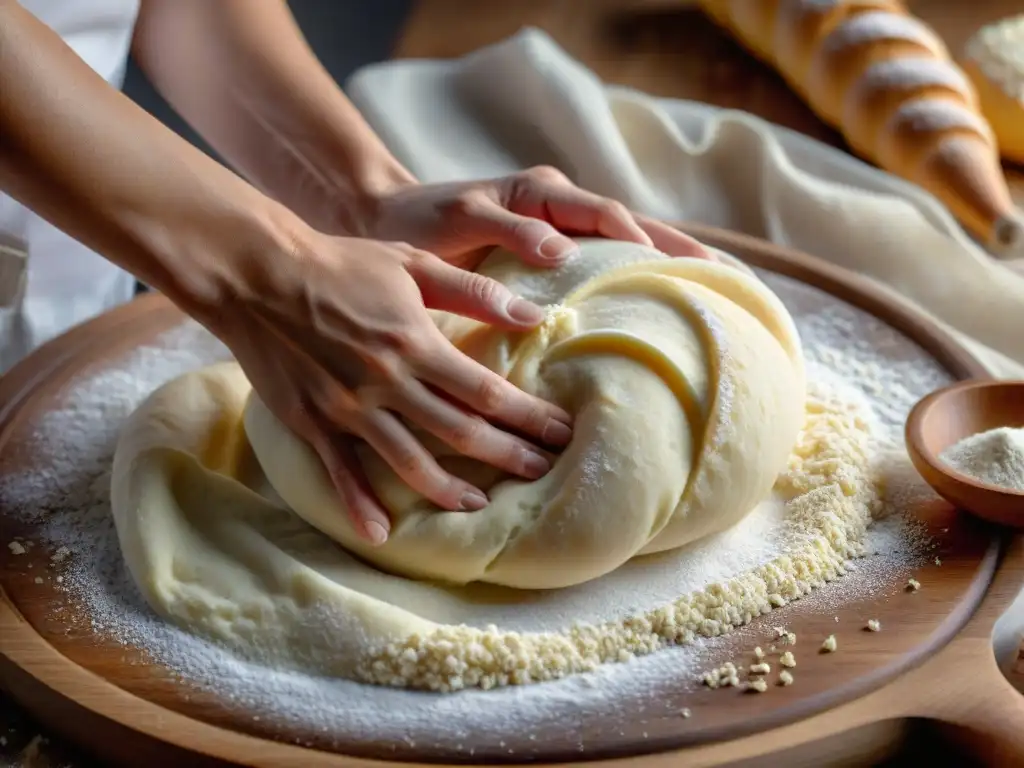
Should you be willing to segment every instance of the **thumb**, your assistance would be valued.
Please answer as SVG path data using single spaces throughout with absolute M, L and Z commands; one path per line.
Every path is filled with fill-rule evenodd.
M 409 266 L 409 272 L 419 287 L 424 303 L 428 308 L 446 311 L 512 330 L 523 331 L 537 326 L 544 318 L 545 313 L 541 307 L 514 294 L 506 286 L 491 278 L 450 265 L 435 256 L 428 254 Z
M 454 229 L 481 243 L 501 246 L 518 255 L 528 264 L 543 267 L 556 267 L 579 250 L 577 244 L 546 221 L 514 213 L 489 199 L 481 199 L 478 203 L 462 213 L 458 222 L 452 222 Z

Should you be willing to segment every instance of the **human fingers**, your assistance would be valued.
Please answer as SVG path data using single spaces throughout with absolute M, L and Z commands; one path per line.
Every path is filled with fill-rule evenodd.
M 440 397 L 418 381 L 412 380 L 403 389 L 400 397 L 391 404 L 392 409 L 442 440 L 462 454 L 521 477 L 536 479 L 550 471 L 551 463 L 542 452 L 525 441 L 498 429 L 480 417 L 469 413 Z
M 540 166 L 505 179 L 503 201 L 508 210 L 522 215 L 543 218 L 559 230 L 633 242 L 648 246 L 652 244 L 648 235 L 636 221 L 633 214 L 621 203 L 577 187 L 557 170 Z
M 457 233 L 463 246 L 469 248 L 487 245 L 504 247 L 520 256 L 525 262 L 535 266 L 546 267 L 557 266 L 578 251 L 578 245 L 546 220 L 541 206 L 533 206 L 537 209 L 533 215 L 510 211 L 497 199 L 493 193 L 483 189 L 473 189 L 461 195 L 458 204 L 448 209 L 446 226 Z M 497 198 L 508 197 L 500 192 Z
M 420 257 L 410 263 L 407 269 L 419 287 L 424 303 L 428 308 L 443 310 L 513 330 L 524 331 L 536 326 L 544 319 L 544 310 L 537 305 L 513 294 L 506 286 L 491 278 L 453 266 L 430 254 L 422 253 Z
M 499 375 L 465 355 L 451 345 L 440 346 L 436 352 L 415 363 L 416 376 L 420 379 L 490 420 L 496 420 L 530 438 L 552 446 L 565 446 L 572 437 L 572 417 L 561 408 L 523 391 Z
M 714 253 L 707 249 L 696 239 L 665 223 L 649 217 L 634 213 L 634 218 L 649 236 L 654 246 L 659 250 L 671 256 L 699 258 L 716 261 L 718 260 Z
M 443 510 L 460 511 L 478 511 L 489 503 L 483 491 L 445 471 L 435 459 L 396 416 L 384 409 L 377 409 L 363 418 L 358 433 L 380 456 L 408 486 Z
M 345 509 L 358 533 L 376 547 L 386 543 L 390 530 L 390 520 L 374 494 L 356 457 L 351 437 L 346 435 L 332 438 L 321 431 L 307 438 L 325 466 L 333 486 L 344 504 Z

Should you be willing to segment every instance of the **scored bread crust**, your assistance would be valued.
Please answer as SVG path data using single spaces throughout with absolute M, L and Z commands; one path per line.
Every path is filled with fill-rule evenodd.
M 934 31 L 895 0 L 699 0 L 704 11 L 758 57 L 777 70 L 823 121 L 840 130 L 853 150 L 883 168 L 923 187 L 941 200 L 968 230 L 999 252 L 1024 242 L 1024 223 L 1014 205 L 999 163 L 996 136 L 980 110 L 977 92 L 969 77 L 954 63 L 944 42 Z
M 981 109 L 991 124 L 1002 156 L 1017 163 L 1024 163 L 1024 13 L 983 27 L 966 44 L 960 64 L 977 89 Z

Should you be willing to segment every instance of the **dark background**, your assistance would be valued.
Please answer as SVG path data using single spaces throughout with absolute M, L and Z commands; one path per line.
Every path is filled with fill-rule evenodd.
M 290 0 L 289 4 L 309 43 L 332 76 L 341 84 L 356 69 L 363 65 L 388 59 L 411 4 L 411 0 Z M 198 147 L 213 155 L 209 149 L 154 90 L 139 70 L 130 61 L 124 88 L 125 93 L 141 106 Z
M 339 85 L 354 71 L 363 65 L 388 59 L 413 0 L 289 0 L 289 5 L 310 45 Z M 155 90 L 131 59 L 125 77 L 124 92 L 137 103 L 204 152 L 219 160 L 217 156 L 173 110 Z M 137 293 L 146 291 L 147 287 L 138 282 Z

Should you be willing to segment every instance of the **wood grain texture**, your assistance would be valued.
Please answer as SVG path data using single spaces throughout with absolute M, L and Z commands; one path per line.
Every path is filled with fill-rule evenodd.
M 476 757 L 508 760 L 507 749 L 550 760 L 644 755 L 629 765 L 669 766 L 685 755 L 688 765 L 717 765 L 784 753 L 787 764 L 805 760 L 814 765 L 844 755 L 859 764 L 875 756 L 881 735 L 891 735 L 907 717 L 933 718 L 961 726 L 964 739 L 1024 760 L 1024 703 L 996 667 L 990 640 L 992 625 L 1024 582 L 1024 546 L 936 501 L 918 512 L 940 543 L 941 562 L 913 572 L 925 587 L 917 594 L 903 589 L 910 573 L 894 567 L 890 580 L 869 594 L 825 610 L 811 597 L 755 622 L 750 648 L 781 622 L 798 634 L 798 684 L 759 696 L 702 689 L 692 679 L 682 679 L 663 703 L 665 714 L 618 729 L 595 729 L 581 755 L 557 723 L 548 732 L 500 734 L 506 748 L 494 750 L 494 739 L 482 738 Z M 338 749 L 350 755 L 436 761 L 459 758 L 416 747 L 396 751 L 367 737 L 357 743 L 331 743 L 320 734 L 264 718 L 257 725 L 247 712 L 207 691 L 192 689 L 144 653 L 90 632 L 67 631 L 83 624 L 67 613 L 83 609 L 58 603 L 66 598 L 48 579 L 36 584 L 34 577 L 45 570 L 50 555 L 41 545 L 18 557 L 0 549 L 0 649 L 0 682 L 50 727 L 120 765 L 180 765 L 189 751 L 204 755 L 199 765 L 305 766 L 380 765 L 328 752 Z M 0 381 L 0 474 L 34 461 L 28 438 L 34 424 L 80 371 L 95 370 L 182 319 L 160 296 L 148 296 L 53 341 Z M 694 225 L 691 232 L 760 266 L 820 287 L 881 318 L 914 339 L 959 378 L 980 374 L 977 362 L 949 336 L 856 276 L 811 258 L 741 236 Z M 0 515 L 6 535 L 33 538 L 33 528 L 4 515 L 4 500 L 0 497 Z M 828 634 L 837 634 L 841 651 L 832 655 L 814 652 Z M 883 633 L 862 631 L 868 617 L 882 620 Z M 682 705 L 695 712 L 689 720 L 677 716 Z
M 632 87 L 659 96 L 694 100 L 748 112 L 848 151 L 840 134 L 822 123 L 776 73 L 758 61 L 708 19 L 693 3 L 682 0 L 521 0 L 505 3 L 487 3 L 486 13 L 476 12 L 476 0 L 419 0 L 395 51 L 398 58 L 452 58 L 499 41 L 528 25 L 547 31 L 563 48 L 607 82 Z M 970 35 L 986 24 L 1022 10 L 1020 0 L 987 0 L 979 3 L 962 0 L 911 0 L 907 6 L 942 35 L 956 56 Z M 1004 164 L 1013 199 L 1024 208 L 1024 168 Z

